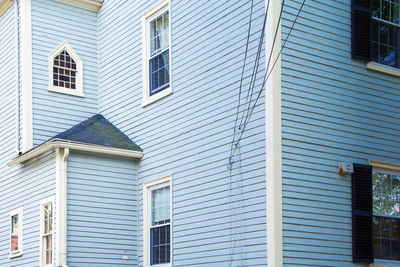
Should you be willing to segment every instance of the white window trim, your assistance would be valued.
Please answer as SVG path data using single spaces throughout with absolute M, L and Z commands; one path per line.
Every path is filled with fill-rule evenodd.
M 371 62 L 366 63 L 366 69 L 381 73 L 390 75 L 396 77 L 400 77 L 400 69 L 392 67 L 382 64 L 374 62 L 371 61 Z
M 163 0 L 142 15 L 142 69 L 143 83 L 142 104 L 142 108 L 171 94 L 172 94 L 172 76 L 171 72 L 172 68 L 171 47 L 172 49 L 171 40 L 171 23 L 170 0 Z M 167 10 L 169 11 L 169 87 L 151 96 L 149 94 L 149 69 L 148 65 L 149 57 L 149 37 L 150 35 L 149 22 L 158 15 Z
M 55 256 L 54 258 L 55 252 L 54 248 L 55 228 L 55 220 L 54 216 L 55 204 L 55 196 L 50 196 L 40 201 L 40 255 L 40 267 L 46 267 L 53 266 L 55 262 Z M 44 217 L 44 206 L 48 204 L 51 203 L 52 205 L 52 212 L 53 216 L 52 221 L 52 230 L 53 228 L 52 237 L 52 241 L 53 247 L 52 254 L 53 264 L 47 265 L 44 262 L 45 253 L 43 243 L 43 238 L 42 240 L 43 235 L 43 231 L 44 225 L 43 221 Z
M 150 250 L 149 248 L 150 244 L 149 240 L 150 216 L 149 208 L 151 204 L 149 200 L 150 194 L 149 195 L 150 190 L 156 187 L 169 185 L 170 187 L 170 247 L 170 263 L 168 264 L 152 265 L 159 267 L 168 267 L 172 266 L 172 254 L 173 248 L 172 231 L 173 227 L 172 202 L 172 175 L 167 176 L 163 177 L 147 182 L 143 183 L 143 267 L 150 267 Z
M 11 221 L 11 217 L 17 215 L 18 215 L 18 244 L 19 250 L 16 250 L 18 251 L 12 253 L 11 250 L 11 239 L 8 241 L 10 242 L 10 246 L 9 249 L 10 253 L 9 258 L 13 258 L 17 257 L 22 256 L 23 250 L 23 208 L 21 207 L 16 209 L 15 209 L 10 212 L 9 223 L 9 237 L 11 238 L 11 227 L 12 229 Z
M 62 43 L 49 54 L 49 63 L 48 61 L 49 69 L 49 86 L 48 91 L 55 92 L 70 95 L 81 97 L 84 97 L 83 88 L 83 64 L 81 60 L 77 54 L 67 41 L 65 41 Z M 66 50 L 75 62 L 77 67 L 76 84 L 76 89 L 68 89 L 63 87 L 55 86 L 53 84 L 53 63 L 54 59 L 61 51 Z

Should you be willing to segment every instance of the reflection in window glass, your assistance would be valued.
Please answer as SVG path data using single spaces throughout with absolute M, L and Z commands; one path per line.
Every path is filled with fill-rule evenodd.
M 11 253 L 18 251 L 19 247 L 18 240 L 19 224 L 18 219 L 18 215 L 13 215 L 11 218 Z
M 392 260 L 400 260 L 400 176 L 395 174 L 379 172 L 375 172 L 373 175 L 373 214 L 374 212 L 373 220 L 374 242 L 374 257 L 376 258 Z
M 169 87 L 169 18 L 169 13 L 170 12 L 166 11 L 156 18 L 149 22 L 150 32 L 150 47 L 149 70 L 149 80 L 150 96 L 155 94 Z

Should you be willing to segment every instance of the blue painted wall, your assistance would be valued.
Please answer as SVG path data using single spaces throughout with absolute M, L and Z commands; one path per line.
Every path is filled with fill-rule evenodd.
M 205 264 L 228 266 L 230 262 L 244 266 L 266 266 L 265 183 L 265 148 L 264 101 L 263 96 L 258 103 L 241 145 L 241 155 L 242 191 L 236 188 L 239 182 L 233 183 L 230 197 L 229 172 L 227 168 L 234 123 L 236 116 L 240 74 L 244 56 L 250 10 L 250 3 L 246 1 L 227 2 L 217 1 L 199 1 L 188 4 L 184 1 L 171 1 L 172 39 L 172 74 L 173 94 L 144 108 L 141 107 L 142 97 L 142 60 L 141 21 L 143 13 L 155 5 L 158 1 L 131 1 L 119 2 L 105 1 L 98 16 L 99 64 L 99 111 L 143 148 L 145 155 L 140 164 L 138 187 L 139 193 L 139 225 L 138 244 L 139 266 L 142 266 L 142 183 L 171 174 L 173 191 L 173 266 L 201 266 Z M 248 63 L 254 60 L 263 19 L 264 1 L 256 1 Z M 248 88 L 249 78 L 253 64 L 249 63 L 246 68 L 245 92 Z M 236 162 L 232 180 L 237 181 L 239 176 L 238 165 Z M 260 72 L 264 69 L 264 54 L 262 54 Z M 241 237 L 242 241 L 234 244 L 231 239 L 232 232 L 234 241 Z M 231 200 L 236 200 L 236 206 L 230 206 Z M 235 246 L 243 246 L 242 251 Z M 256 82 L 259 88 L 260 80 Z
M 68 159 L 68 181 L 67 190 L 68 194 L 67 221 L 67 263 L 69 267 L 94 266 L 137 266 L 137 231 L 138 227 L 137 204 L 137 173 L 138 163 L 131 159 L 121 159 L 113 157 L 77 153 L 72 151 Z M 128 261 L 122 258 L 128 255 Z
M 33 88 L 33 126 L 34 146 L 39 144 L 60 132 L 65 130 L 98 112 L 98 78 L 97 55 L 97 13 L 53 1 L 43 0 L 32 0 L 32 56 L 33 68 L 32 72 Z M 66 39 L 83 62 L 83 88 L 85 96 L 84 98 L 63 94 L 48 91 L 49 79 L 48 55 L 60 44 Z
M 367 164 L 369 159 L 379 160 L 392 163 L 400 163 L 399 152 L 400 109 L 398 104 L 400 99 L 400 79 L 366 70 L 365 63 L 351 59 L 351 22 L 350 1 L 341 0 L 331 1 L 307 1 L 305 6 L 284 50 L 282 57 L 282 121 L 283 159 L 283 208 L 284 262 L 285 266 L 364 266 L 352 264 L 351 187 L 351 176 L 339 176 L 337 162 L 346 161 Z M 288 0 L 284 9 L 282 37 L 284 40 L 302 1 L 298 0 Z

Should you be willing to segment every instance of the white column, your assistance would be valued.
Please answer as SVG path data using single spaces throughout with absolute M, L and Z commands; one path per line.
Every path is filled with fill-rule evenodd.
M 20 36 L 21 46 L 20 45 L 21 53 L 21 81 L 22 97 L 21 101 L 22 109 L 21 115 L 22 125 L 22 148 L 23 152 L 25 152 L 33 147 L 33 136 L 32 93 L 32 34 L 31 11 L 31 0 L 20 0 L 20 24 L 21 32 Z
M 280 267 L 283 265 L 282 224 L 282 150 L 281 117 L 281 59 L 279 58 L 266 84 L 266 88 L 265 95 L 266 99 L 265 103 L 266 121 L 266 163 L 267 209 L 267 262 L 269 267 Z M 269 5 L 266 26 L 266 65 L 268 61 L 272 47 L 276 29 L 279 26 L 270 64 L 269 70 L 265 70 L 269 73 L 280 51 L 281 45 L 281 28 L 278 24 L 281 7 L 281 0 L 265 0 L 265 6 Z

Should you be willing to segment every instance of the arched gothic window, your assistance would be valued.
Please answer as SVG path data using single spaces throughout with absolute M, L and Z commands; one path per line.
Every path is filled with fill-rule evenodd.
M 60 45 L 51 53 L 49 57 L 50 72 L 49 83 L 50 81 L 49 91 L 79 96 L 83 97 L 82 74 L 82 62 L 76 53 L 69 44 L 65 41 Z

